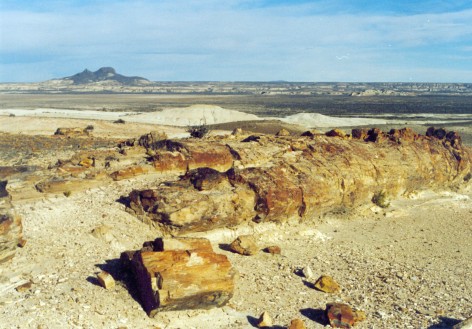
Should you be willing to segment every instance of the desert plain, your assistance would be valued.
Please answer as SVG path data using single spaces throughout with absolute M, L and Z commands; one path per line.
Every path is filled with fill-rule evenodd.
M 286 328 L 295 317 L 304 321 L 306 328 L 329 328 L 323 314 L 327 302 L 342 302 L 365 312 L 366 319 L 356 324 L 354 328 L 449 328 L 472 315 L 472 225 L 471 179 L 445 188 L 423 189 L 391 199 L 388 207 L 382 208 L 371 202 L 350 210 L 338 209 L 298 221 L 281 222 L 247 222 L 237 226 L 191 234 L 209 239 L 215 252 L 226 255 L 237 272 L 234 295 L 224 307 L 207 310 L 186 310 L 158 313 L 153 319 L 147 316 L 119 264 L 120 252 L 139 249 L 144 241 L 152 240 L 163 233 L 129 213 L 120 199 L 135 189 L 152 188 L 165 181 L 178 180 L 178 174 L 168 173 L 135 176 L 62 193 L 39 192 L 24 184 L 21 176 L 4 172 L 1 179 L 9 179 L 9 190 L 15 210 L 22 219 L 25 243 L 9 261 L 0 265 L 0 327 L 6 328 L 254 328 L 261 313 L 265 311 L 271 315 L 274 328 Z M 422 98 L 387 96 L 362 98 L 325 96 L 321 97 L 274 95 L 33 94 L 0 94 L 0 167 L 32 167 L 44 170 L 72 157 L 79 150 L 114 149 L 121 142 L 156 130 L 173 140 L 189 140 L 187 126 L 205 124 L 212 130 L 207 139 L 225 138 L 236 128 L 240 128 L 248 135 L 274 135 L 283 128 L 296 137 L 306 130 L 317 129 L 321 134 L 338 127 L 349 133 L 351 128 L 377 127 L 386 132 L 393 128 L 409 127 L 423 136 L 429 126 L 442 127 L 459 134 L 466 149 L 472 146 L 472 113 L 467 112 L 469 97 Z M 253 234 L 260 248 L 274 245 L 280 246 L 281 254 L 276 255 L 260 252 L 252 256 L 243 256 L 227 250 L 226 245 L 242 234 Z M 320 275 L 330 275 L 340 284 L 342 290 L 332 295 L 313 289 L 313 283 Z M 84 128 L 94 126 L 90 137 L 53 137 L 57 128 Z M 114 289 L 103 289 L 95 278 L 103 269 L 115 276 L 117 284 Z M 453 112 L 454 103 L 461 109 Z M 306 275 L 308 266 L 312 275 Z

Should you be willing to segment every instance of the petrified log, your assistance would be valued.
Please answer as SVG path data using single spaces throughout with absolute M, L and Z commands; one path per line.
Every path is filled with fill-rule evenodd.
M 0 181 L 0 264 L 14 257 L 16 248 L 20 245 L 24 245 L 24 241 L 22 237 L 22 224 L 21 217 L 15 213 L 11 203 L 11 197 L 6 189 L 7 181 Z
M 54 134 L 54 135 L 59 136 L 89 136 L 90 134 L 89 130 L 75 127 L 76 128 L 57 128 L 57 129 Z
M 350 139 L 317 135 L 306 137 L 288 137 L 262 136 L 255 141 L 248 143 L 234 140 L 228 141 L 226 147 L 235 160 L 234 167 L 225 173 L 219 173 L 209 169 L 200 169 L 182 176 L 180 182 L 170 182 L 154 189 L 133 191 L 130 195 L 129 211 L 145 221 L 175 232 L 202 231 L 224 226 L 232 226 L 248 220 L 281 222 L 293 219 L 311 218 L 336 209 L 351 209 L 370 202 L 376 193 L 382 193 L 391 199 L 412 192 L 427 189 L 445 189 L 459 186 L 471 172 L 472 153 L 469 148 L 462 146 L 460 138 L 455 132 L 448 132 L 441 140 L 433 134 L 422 136 L 407 128 L 384 133 L 380 129 L 374 128 L 366 131 L 354 131 Z M 207 146 L 209 152 L 216 146 L 212 144 Z M 200 148 L 202 153 L 206 143 L 201 142 Z
M 226 177 L 215 189 L 208 191 L 200 191 L 189 183 L 189 187 L 176 185 L 162 186 L 157 189 L 152 189 L 139 191 L 135 190 L 130 193 L 130 202 L 128 210 L 144 222 L 150 224 L 154 224 L 167 231 L 203 231 L 219 227 L 229 227 L 237 225 L 247 218 L 253 218 L 256 214 L 254 208 L 255 192 L 247 185 L 232 186 Z
M 129 266 L 134 275 L 141 302 L 145 310 L 151 318 L 160 311 L 191 309 L 206 309 L 225 305 L 233 295 L 234 287 L 234 271 L 227 257 L 214 252 L 208 240 L 195 238 L 165 239 L 159 238 L 152 242 L 145 243 L 143 249 L 134 253 L 126 252 L 122 254 L 122 258 Z

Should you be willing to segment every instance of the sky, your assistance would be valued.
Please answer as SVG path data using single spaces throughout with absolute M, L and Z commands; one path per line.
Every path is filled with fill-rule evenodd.
M 274 81 L 278 80 L 316 82 L 472 82 L 472 1 L 412 0 L 318 0 L 314 1 L 302 0 L 101 0 L 0 0 L 0 82 L 34 82 L 69 76 L 87 69 L 94 71 L 104 66 L 114 67 L 118 73 L 131 76 L 141 76 L 154 81 Z

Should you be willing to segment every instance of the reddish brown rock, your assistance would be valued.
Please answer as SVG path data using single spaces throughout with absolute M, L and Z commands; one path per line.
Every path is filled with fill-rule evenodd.
M 349 305 L 341 303 L 331 303 L 326 305 L 326 317 L 328 320 L 331 327 L 336 328 L 340 328 L 349 329 L 357 323 L 366 319 L 365 312 L 353 309 Z
M 182 153 L 178 152 L 163 151 L 159 151 L 153 156 L 152 163 L 156 171 L 161 172 L 174 172 L 182 174 L 186 173 L 188 166 L 188 161 Z
M 230 173 L 230 181 L 234 184 L 243 184 L 251 187 L 257 193 L 257 200 L 255 210 L 257 211 L 258 221 L 285 221 L 291 218 L 298 217 L 304 212 L 303 192 L 298 183 L 299 183 L 296 174 L 290 167 L 275 166 L 270 168 L 249 168 L 245 170 L 238 170 Z
M 219 144 L 202 144 L 204 145 L 196 144 L 190 144 L 187 146 L 190 154 L 188 165 L 188 170 L 205 167 L 211 168 L 219 171 L 224 172 L 232 168 L 233 164 L 233 157 L 230 151 L 226 146 Z
M 281 248 L 279 246 L 275 246 L 275 245 L 273 246 L 269 246 L 263 249 L 264 252 L 272 254 L 281 254 Z

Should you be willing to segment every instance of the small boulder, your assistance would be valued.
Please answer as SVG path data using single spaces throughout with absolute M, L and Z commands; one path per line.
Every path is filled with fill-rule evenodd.
M 293 319 L 290 324 L 288 328 L 286 329 L 306 329 L 306 327 L 303 321 L 304 320 L 298 319 Z
M 243 235 L 241 236 L 240 236 L 230 244 L 229 249 L 234 252 L 243 255 L 247 255 L 247 256 L 256 254 L 258 252 L 258 248 L 253 236 L 249 235 Z
M 316 289 L 327 293 L 335 293 L 340 291 L 340 287 L 339 285 L 332 277 L 328 276 L 321 276 L 315 283 L 315 285 L 314 285 Z
M 356 310 L 352 308 L 346 304 L 340 303 L 330 303 L 326 305 L 326 317 L 329 322 L 330 326 L 334 328 L 340 328 L 349 329 L 358 322 L 365 320 L 366 316 L 363 311 Z
M 272 319 L 268 313 L 269 312 L 263 312 L 260 316 L 257 325 L 258 328 L 265 328 L 272 327 L 273 325 L 273 323 Z

